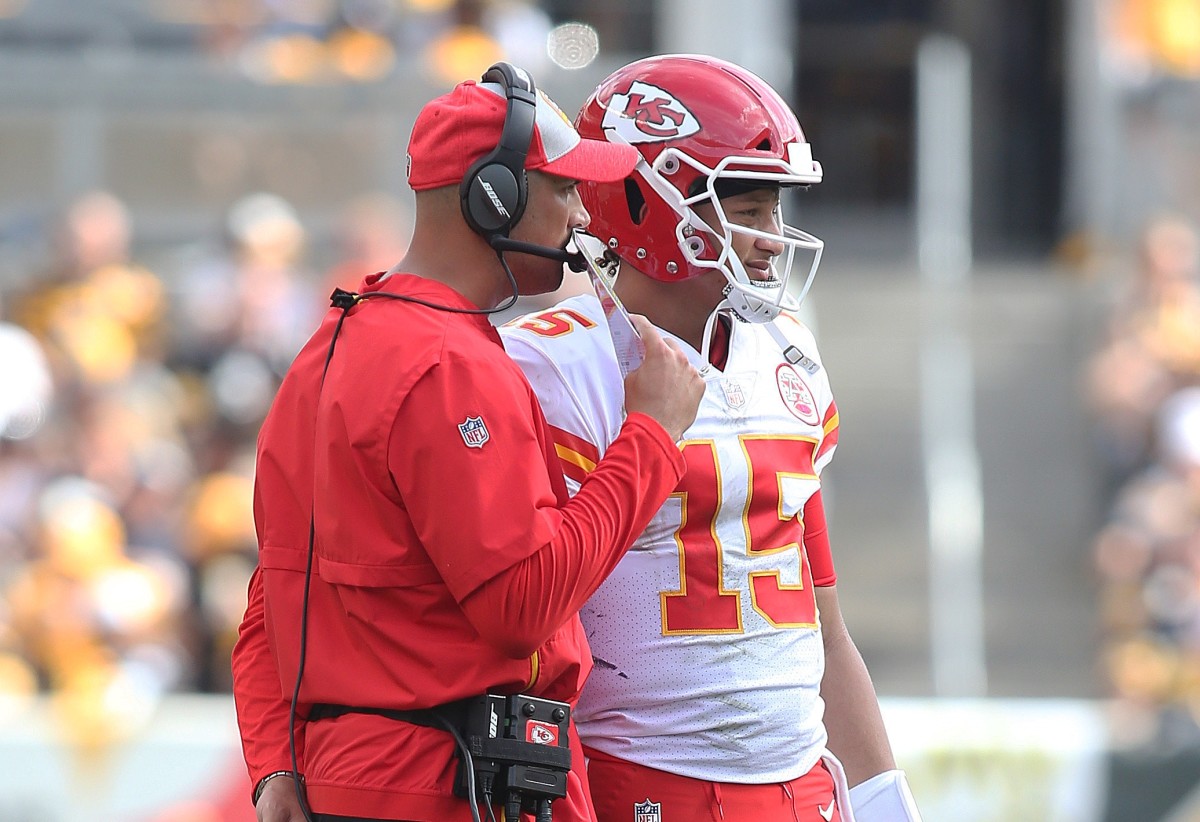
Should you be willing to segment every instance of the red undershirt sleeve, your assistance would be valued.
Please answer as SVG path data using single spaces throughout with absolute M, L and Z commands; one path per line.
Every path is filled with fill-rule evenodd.
M 814 585 L 820 587 L 835 586 L 837 578 L 833 561 L 821 491 L 819 489 L 807 502 L 804 509 L 804 545 L 811 571 Z

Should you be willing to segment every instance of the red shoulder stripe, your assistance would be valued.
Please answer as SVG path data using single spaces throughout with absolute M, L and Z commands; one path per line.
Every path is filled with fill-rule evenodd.
M 831 401 L 830 405 L 826 412 L 822 423 L 824 432 L 820 445 L 814 457 L 815 462 L 837 444 L 840 421 L 836 403 Z

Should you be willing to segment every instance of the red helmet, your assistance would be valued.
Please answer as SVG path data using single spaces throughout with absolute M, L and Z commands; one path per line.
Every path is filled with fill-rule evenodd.
M 639 60 L 614 72 L 599 85 L 582 108 L 575 124 L 583 137 L 631 144 L 643 155 L 633 175 L 618 183 L 580 183 L 581 196 L 592 218 L 588 231 L 603 240 L 619 257 L 654 279 L 671 282 L 687 279 L 717 267 L 730 282 L 725 294 L 730 306 L 742 319 L 754 322 L 771 321 L 783 308 L 794 309 L 807 291 L 817 267 L 823 245 L 819 239 L 779 222 L 780 233 L 766 235 L 788 249 L 769 282 L 749 279 L 731 244 L 733 233 L 764 234 L 727 221 L 718 197 L 760 185 L 798 186 L 821 182 L 822 174 L 792 110 L 765 81 L 741 67 L 713 57 L 694 55 L 666 55 Z M 804 249 L 813 257 L 807 279 L 799 298 L 787 294 L 786 284 L 797 250 Z M 722 228 L 709 227 L 692 208 L 706 202 L 714 206 Z

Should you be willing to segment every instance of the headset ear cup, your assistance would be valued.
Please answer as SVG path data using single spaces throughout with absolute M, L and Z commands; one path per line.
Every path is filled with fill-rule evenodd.
M 507 234 L 523 214 L 527 197 L 527 189 L 524 169 L 518 177 L 505 165 L 495 162 L 484 162 L 470 170 L 464 178 L 460 191 L 460 200 L 464 218 L 471 228 L 486 237 Z
M 468 226 L 489 241 L 499 236 L 506 237 L 523 215 L 528 197 L 525 164 L 536 126 L 537 94 L 532 78 L 525 72 L 507 63 L 501 62 L 493 65 L 482 77 L 482 81 L 497 83 L 503 87 L 506 100 L 505 118 L 499 141 L 494 149 L 471 166 L 462 180 L 459 190 L 461 211 Z

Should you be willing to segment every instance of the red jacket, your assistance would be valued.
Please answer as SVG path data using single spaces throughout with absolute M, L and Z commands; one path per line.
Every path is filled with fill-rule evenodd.
M 486 692 L 523 692 L 573 703 L 592 664 L 576 611 L 640 532 L 683 474 L 683 460 L 664 430 L 650 418 L 634 414 L 584 489 L 569 502 L 550 434 L 531 389 L 485 317 L 439 311 L 398 300 L 375 297 L 349 310 L 321 388 L 321 375 L 340 310 L 334 308 L 291 366 L 259 436 L 255 497 L 260 556 L 233 661 L 235 701 L 251 780 L 291 766 L 286 723 L 299 655 L 310 520 L 315 523 L 315 552 L 307 612 L 306 656 L 298 712 L 318 702 L 395 709 L 423 708 Z M 299 725 L 296 737 L 310 804 L 315 811 L 350 816 L 438 820 L 470 818 L 466 803 L 450 795 L 456 759 L 448 733 L 374 716 L 355 714 Z M 470 307 L 459 294 L 431 280 L 400 274 L 383 281 L 369 277 L 363 292 L 395 291 L 445 306 Z M 568 798 L 555 803 L 556 820 L 591 818 L 578 745 Z

